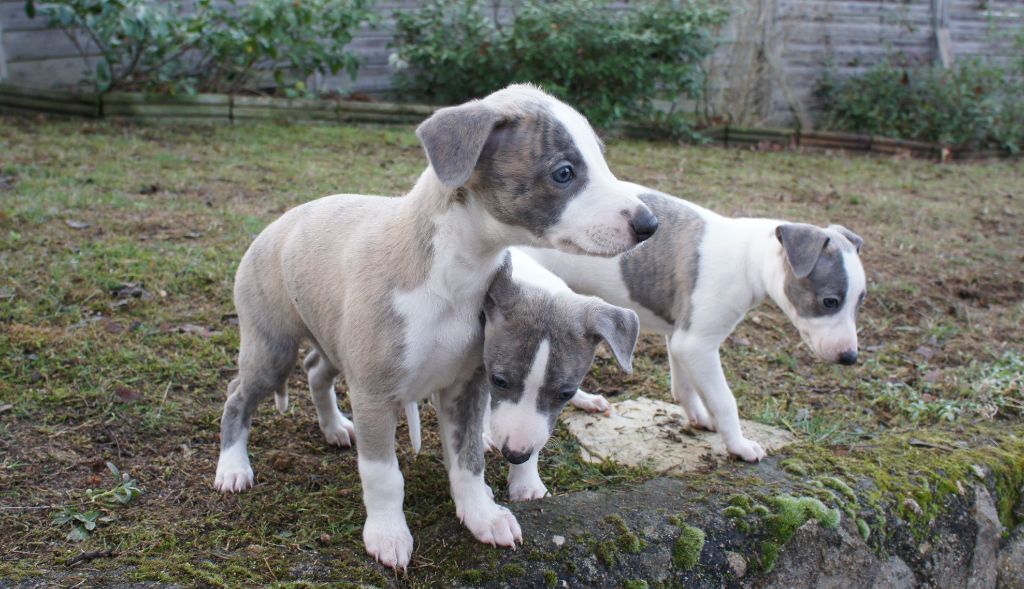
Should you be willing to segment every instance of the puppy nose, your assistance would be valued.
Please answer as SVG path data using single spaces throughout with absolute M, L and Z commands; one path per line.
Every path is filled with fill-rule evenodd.
M 843 365 L 853 365 L 857 363 L 858 357 L 858 353 L 854 349 L 849 351 L 845 351 L 840 354 L 838 358 L 838 362 Z
M 502 451 L 503 456 L 509 463 L 517 465 L 526 462 L 530 457 L 533 451 L 521 452 L 517 452 L 510 450 L 507 446 L 503 446 Z
M 641 207 L 630 221 L 630 225 L 636 236 L 638 242 L 642 242 L 653 236 L 658 227 L 658 223 L 657 219 L 650 210 L 645 207 Z

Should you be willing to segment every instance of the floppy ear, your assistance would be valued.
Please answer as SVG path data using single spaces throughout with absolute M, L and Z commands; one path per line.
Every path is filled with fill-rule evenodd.
M 829 229 L 836 231 L 842 235 L 851 242 L 857 252 L 859 253 L 864 242 L 862 238 L 845 227 L 837 224 L 829 225 Z
M 776 229 L 776 236 L 782 245 L 789 263 L 794 273 L 797 278 L 805 278 L 811 273 L 819 257 L 830 238 L 822 229 L 811 225 L 803 224 L 787 224 L 780 224 Z
M 507 252 L 503 263 L 498 269 L 489 287 L 484 299 L 483 309 L 485 317 L 488 322 L 499 322 L 508 316 L 514 306 L 515 300 L 520 296 L 519 287 L 512 279 L 512 273 L 511 254 Z
M 485 143 L 494 127 L 502 118 L 498 112 L 478 101 L 474 101 L 458 106 L 442 108 L 437 111 L 417 128 L 416 133 L 423 145 L 430 163 L 441 182 L 450 187 L 455 188 L 462 186 L 470 177 Z
M 632 355 L 635 349 L 640 327 L 638 316 L 634 311 L 605 303 L 602 301 L 595 304 L 588 314 L 588 331 L 593 335 L 601 338 L 608 344 L 619 364 L 626 373 L 632 373 Z

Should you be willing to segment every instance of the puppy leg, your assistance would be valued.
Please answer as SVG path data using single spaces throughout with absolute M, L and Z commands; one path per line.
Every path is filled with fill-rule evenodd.
M 468 382 L 460 383 L 438 393 L 435 398 L 445 459 L 449 475 L 451 492 L 456 508 L 456 514 L 477 540 L 487 544 L 514 547 L 516 541 L 522 541 L 521 529 L 514 515 L 506 508 L 495 504 L 492 494 L 484 481 L 483 419 L 489 398 L 485 388 L 486 381 L 484 371 L 480 368 Z
M 404 479 L 399 467 L 395 450 L 395 436 L 399 407 L 393 403 L 383 400 L 388 394 L 363 393 L 359 395 L 352 395 L 358 465 L 367 517 L 363 532 L 364 543 L 367 553 L 386 566 L 395 569 L 406 569 L 410 560 L 414 543 L 403 512 L 404 490 Z M 356 391 L 358 384 L 349 380 L 350 390 Z
M 355 438 L 355 429 L 353 423 L 341 413 L 338 407 L 337 398 L 334 382 L 340 371 L 330 363 L 320 350 L 315 346 L 304 359 L 303 366 L 307 373 L 311 396 L 316 409 L 320 428 L 323 433 L 328 444 L 350 447 Z
M 666 338 L 669 352 L 671 387 L 673 398 L 685 411 L 692 427 L 714 431 L 715 425 L 697 391 L 690 381 L 683 366 L 682 360 L 677 358 L 671 347 L 671 338 Z
M 518 465 L 513 464 L 509 466 L 508 485 L 509 496 L 511 501 L 527 501 L 542 498 L 548 494 L 548 490 L 540 478 L 538 470 L 539 449 L 525 462 Z
M 592 413 L 603 413 L 609 416 L 611 411 L 610 404 L 606 398 L 601 395 L 591 394 L 586 392 L 579 388 L 575 395 L 570 399 L 570 403 L 577 408 Z
M 726 380 L 721 366 L 718 347 L 720 343 L 690 336 L 677 332 L 672 338 L 670 345 L 671 355 L 680 360 L 683 368 L 704 402 L 725 442 L 727 450 L 731 453 L 751 462 L 758 461 L 766 456 L 766 452 L 758 443 L 743 436 L 740 425 L 736 402 Z
M 298 344 L 295 339 L 287 337 L 269 337 L 259 331 L 243 327 L 239 357 L 239 376 L 228 385 L 229 396 L 225 404 L 221 422 L 221 448 L 214 483 L 215 488 L 222 492 L 240 492 L 252 486 L 254 477 L 247 454 L 247 442 L 252 419 L 258 403 L 283 387 L 296 361 Z

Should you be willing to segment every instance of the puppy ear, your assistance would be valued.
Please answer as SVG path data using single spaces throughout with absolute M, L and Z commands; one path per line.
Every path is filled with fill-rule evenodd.
M 812 225 L 787 223 L 779 225 L 776 229 L 776 236 L 782 245 L 789 263 L 795 276 L 799 278 L 805 278 L 811 273 L 824 248 L 828 244 L 830 239 L 826 233 L 821 229 Z
M 503 321 L 510 313 L 516 300 L 520 296 L 519 287 L 512 279 L 512 271 L 511 254 L 506 252 L 503 264 L 498 269 L 489 287 L 484 299 L 483 309 L 486 320 L 493 323 Z
M 841 234 L 854 246 L 856 251 L 859 253 L 864 242 L 863 238 L 862 238 L 844 226 L 836 224 L 831 224 L 828 228 Z
M 632 357 L 638 337 L 640 326 L 638 316 L 634 311 L 599 301 L 593 306 L 588 314 L 588 330 L 591 334 L 604 340 L 609 346 L 619 364 L 626 373 L 632 373 Z
M 417 128 L 416 133 L 424 147 L 431 166 L 443 184 L 453 188 L 461 187 L 469 178 L 476 165 L 484 145 L 495 125 L 502 120 L 501 115 L 492 108 L 477 101 L 473 101 L 459 106 L 441 108 Z

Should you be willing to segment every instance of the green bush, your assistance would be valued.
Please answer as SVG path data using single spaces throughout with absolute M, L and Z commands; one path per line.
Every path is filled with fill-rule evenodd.
M 238 7 L 234 1 L 197 0 L 193 10 L 184 11 L 179 2 L 151 2 L 144 0 L 63 0 L 51 2 L 26 1 L 27 15 L 46 18 L 51 26 L 59 27 L 70 37 L 84 58 L 94 46 L 100 52 L 99 62 L 85 77 L 99 93 L 111 90 L 139 90 L 159 92 L 233 92 L 270 85 L 270 76 L 279 87 L 286 85 L 286 78 L 299 80 L 291 90 L 305 90 L 300 81 L 315 72 L 335 74 L 344 68 L 353 78 L 359 65 L 354 55 L 344 50 L 356 28 L 371 19 L 370 0 L 259 0 Z
M 960 62 L 948 70 L 937 66 L 904 66 L 890 60 L 859 76 L 837 81 L 833 74 L 826 76 L 818 90 L 823 102 L 824 127 L 901 138 L 937 142 L 956 147 L 978 148 L 993 145 L 1014 153 L 1024 147 L 1024 61 L 995 65 L 974 59 Z
M 391 63 L 399 70 L 398 85 L 405 94 L 440 103 L 454 103 L 483 95 L 514 82 L 535 82 L 550 92 L 573 103 L 598 125 L 606 125 L 625 119 L 678 121 L 676 112 L 659 108 L 659 101 L 674 106 L 680 98 L 695 98 L 703 83 L 701 63 L 715 47 L 714 29 L 725 22 L 729 12 L 721 6 L 674 0 L 656 0 L 632 3 L 629 10 L 612 9 L 605 0 L 572 0 L 564 2 L 529 0 L 516 5 L 512 20 L 506 24 L 494 22 L 501 3 L 476 0 L 434 1 L 415 11 L 397 13 L 397 34 Z

